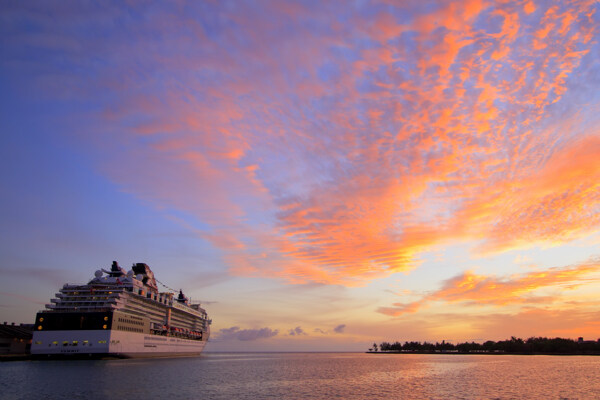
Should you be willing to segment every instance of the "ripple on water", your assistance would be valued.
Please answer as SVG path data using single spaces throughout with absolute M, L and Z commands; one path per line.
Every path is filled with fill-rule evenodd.
M 157 398 L 186 399 L 406 399 L 600 399 L 600 357 L 453 355 L 376 355 L 352 353 L 279 353 L 215 354 L 208 353 L 198 358 L 145 360 L 0 362 L 0 391 L 2 399 L 105 399 L 117 396 L 128 400 Z

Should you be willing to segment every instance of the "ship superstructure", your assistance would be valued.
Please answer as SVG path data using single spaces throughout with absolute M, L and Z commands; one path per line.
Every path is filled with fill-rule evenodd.
M 200 304 L 192 304 L 181 290 L 177 296 L 171 291 L 159 292 L 155 277 L 149 266 L 143 263 L 134 264 L 127 273 L 114 261 L 110 270 L 101 269 L 95 272 L 95 276 L 88 284 L 82 285 L 65 284 L 42 312 L 37 313 L 32 341 L 31 352 L 34 356 L 131 357 L 190 356 L 199 355 L 209 338 L 211 321 Z

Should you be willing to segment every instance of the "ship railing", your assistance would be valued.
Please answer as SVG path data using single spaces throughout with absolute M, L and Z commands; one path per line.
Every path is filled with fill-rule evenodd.
M 122 297 L 118 294 L 99 294 L 95 293 L 97 294 L 77 295 L 65 296 L 54 299 L 56 301 L 78 302 L 83 301 L 114 301 L 119 299 Z
M 122 288 L 102 289 L 87 288 L 83 290 L 68 290 L 66 291 L 61 289 L 59 293 L 56 293 L 56 296 L 84 296 L 92 294 L 101 294 L 106 295 L 119 294 L 127 291 Z
M 69 296 L 63 297 L 56 299 L 59 301 L 111 301 L 116 300 L 122 298 L 119 294 L 114 295 L 114 294 L 109 295 L 95 294 L 90 294 L 86 295 L 74 296 Z
M 174 302 L 172 306 L 177 309 L 194 315 L 201 318 L 203 317 L 203 314 L 195 310 L 190 307 L 182 305 L 176 302 Z
M 51 311 L 62 312 L 71 312 L 75 313 L 80 312 L 91 312 L 89 311 L 97 312 L 101 312 L 115 310 L 119 308 L 114 305 L 92 306 L 83 306 L 79 307 L 67 306 L 59 306 L 52 304 L 45 304 L 45 308 Z
M 203 339 L 203 331 L 196 331 L 191 329 L 181 328 L 173 326 L 165 327 L 160 333 L 164 335 L 168 331 L 168 336 L 173 337 L 191 340 L 195 340 L 200 341 Z
M 100 304 L 107 303 L 114 304 L 123 302 L 123 300 L 119 298 L 105 298 L 103 299 L 81 298 L 79 299 L 50 299 L 51 302 L 57 304 L 70 305 L 85 304 L 89 303 Z
M 112 301 L 94 301 L 96 302 L 88 301 L 82 301 L 80 302 L 62 302 L 52 303 L 57 307 L 71 307 L 69 308 L 78 307 L 90 307 L 107 306 L 118 305 L 119 303 Z
M 106 294 L 121 293 L 127 291 L 128 288 L 123 286 L 116 286 L 114 287 L 108 287 L 110 288 L 103 287 L 99 288 L 95 287 L 71 288 L 66 288 L 68 289 L 63 288 L 59 290 L 60 294 L 69 296 L 86 295 L 95 293 L 98 294 Z M 57 292 L 56 296 L 60 295 Z

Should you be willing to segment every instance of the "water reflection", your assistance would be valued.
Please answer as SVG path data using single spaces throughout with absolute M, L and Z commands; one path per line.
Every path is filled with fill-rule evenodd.
M 600 357 L 453 355 L 398 355 L 282 353 L 206 354 L 198 358 L 143 360 L 11 362 L 0 363 L 0 391 L 3 399 L 26 399 L 33 398 L 70 399 L 76 398 L 97 399 L 120 397 L 131 399 L 167 398 L 172 399 L 263 399 L 267 398 L 294 399 L 308 398 L 317 399 L 343 398 L 348 399 L 505 399 L 574 398 L 585 399 L 600 398 Z

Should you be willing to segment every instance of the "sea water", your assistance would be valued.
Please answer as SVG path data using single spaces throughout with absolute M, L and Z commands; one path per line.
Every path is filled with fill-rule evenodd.
M 256 400 L 265 399 L 600 399 L 600 357 L 586 356 L 455 355 L 331 353 L 207 353 L 195 358 L 157 359 L 47 361 L 17 361 L 0 363 L 0 399 L 252 399 Z

